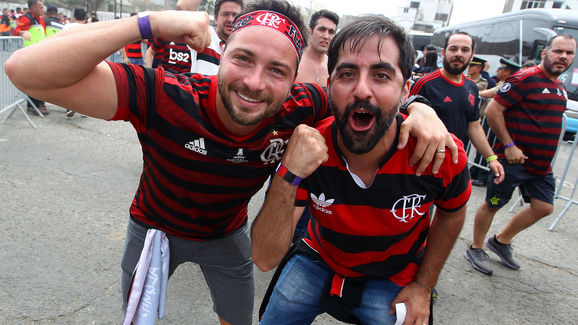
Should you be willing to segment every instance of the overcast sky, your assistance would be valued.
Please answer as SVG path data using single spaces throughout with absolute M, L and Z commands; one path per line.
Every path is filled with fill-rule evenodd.
M 350 14 L 354 15 L 368 13 L 380 13 L 392 17 L 396 15 L 398 8 L 406 2 L 402 0 L 383 0 L 379 1 L 373 0 L 288 0 L 301 7 L 309 8 L 312 3 L 317 3 L 324 4 L 328 10 L 332 10 L 341 15 L 346 14 Z M 481 1 L 461 0 L 454 0 L 454 5 L 450 25 L 481 19 L 498 15 L 502 13 L 505 0 L 485 0 Z

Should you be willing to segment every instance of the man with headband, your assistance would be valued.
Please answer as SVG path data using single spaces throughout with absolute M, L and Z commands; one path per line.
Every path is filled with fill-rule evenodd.
M 136 129 L 143 152 L 143 170 L 140 183 L 132 203 L 122 264 L 123 276 L 123 294 L 126 298 L 130 277 L 142 248 L 142 242 L 148 228 L 160 229 L 168 235 L 170 246 L 170 274 L 181 263 L 191 261 L 200 265 L 211 292 L 215 310 L 222 323 L 251 324 L 254 290 L 253 269 L 247 219 L 247 206 L 250 199 L 261 187 L 280 161 L 287 142 L 296 126 L 303 123 L 311 125 L 329 115 L 325 92 L 317 85 L 293 83 L 305 40 L 302 35 L 305 30 L 298 10 L 284 1 L 265 0 L 249 4 L 242 12 L 224 50 L 218 76 L 210 76 L 166 73 L 161 67 L 155 70 L 138 66 L 102 62 L 112 53 L 136 40 L 163 37 L 188 44 L 197 51 L 209 44 L 209 20 L 206 13 L 178 11 L 144 13 L 134 17 L 92 24 L 83 29 L 60 33 L 36 46 L 16 52 L 4 66 L 16 87 L 34 96 L 90 116 L 104 119 L 129 121 Z M 433 170 L 439 169 L 444 157 L 434 153 L 447 145 L 457 159 L 457 149 L 433 111 L 416 105 L 403 128 L 400 143 L 404 146 L 410 133 L 420 132 L 423 141 L 416 148 L 411 163 L 418 164 L 421 173 L 436 155 Z M 85 49 L 82 56 L 67 51 L 74 45 Z M 56 73 L 60 76 L 56 83 L 53 77 Z M 63 68 L 59 62 L 69 63 Z

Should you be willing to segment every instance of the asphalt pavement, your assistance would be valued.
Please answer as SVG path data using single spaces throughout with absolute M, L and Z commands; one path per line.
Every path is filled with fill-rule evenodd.
M 32 117 L 38 128 L 33 130 L 18 110 L 0 129 L 0 324 L 121 324 L 123 317 L 120 308 L 120 260 L 130 204 L 137 186 L 142 166 L 141 149 L 135 132 L 130 124 L 123 122 L 108 122 L 76 115 L 71 119 L 65 118 L 63 109 L 49 104 L 50 115 L 44 118 Z M 486 188 L 474 188 L 468 207 L 467 219 L 453 251 L 442 272 L 437 288 L 439 295 L 434 306 L 435 324 L 578 324 L 578 206 L 573 204 L 553 232 L 547 229 L 568 201 L 557 198 L 553 215 L 542 220 L 515 238 L 514 250 L 522 265 L 520 270 L 514 271 L 501 264 L 495 254 L 489 253 L 495 272 L 491 277 L 475 271 L 463 257 L 465 249 L 471 242 L 474 213 L 483 200 Z M 166 317 L 156 324 L 218 324 L 207 287 L 197 266 L 189 263 L 179 267 L 169 282 Z M 263 273 L 255 268 L 256 280 L 255 315 L 268 283 L 273 272 Z M 499 231 L 513 215 L 507 207 L 497 214 L 489 234 Z M 569 196 L 576 176 L 578 164 L 574 163 L 563 186 L 562 195 Z M 559 176 L 569 155 L 570 145 L 562 145 L 555 171 Z M 262 190 L 250 203 L 249 217 L 252 222 L 263 200 Z M 319 316 L 313 324 L 334 324 L 339 323 L 326 316 Z

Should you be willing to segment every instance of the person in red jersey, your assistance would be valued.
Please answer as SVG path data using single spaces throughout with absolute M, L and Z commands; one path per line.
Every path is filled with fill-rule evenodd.
M 428 321 L 432 289 L 461 229 L 471 191 L 466 155 L 461 142 L 456 139 L 459 146 L 459 162 L 455 165 L 446 160 L 437 173 L 428 167 L 420 177 L 409 162 L 416 139 L 412 137 L 405 149 L 398 149 L 398 137 L 404 116 L 397 112 L 408 95 L 413 63 L 413 48 L 410 36 L 399 26 L 387 19 L 376 16 L 363 16 L 338 32 L 328 50 L 329 94 L 331 108 L 335 116 L 322 121 L 314 128 L 302 125 L 295 130 L 267 195 L 267 199 L 252 226 L 253 260 L 261 270 L 267 271 L 277 266 L 289 248 L 296 223 L 307 203 L 312 214 L 307 233 L 285 265 L 259 324 L 310 324 L 318 314 L 325 312 L 344 322 L 359 324 L 395 324 L 396 316 L 392 311 L 397 303 L 404 303 L 408 311 L 404 324 L 424 324 Z M 430 225 L 430 207 L 435 204 L 438 208 Z M 450 157 L 444 148 L 437 150 L 437 155 Z
M 24 40 L 24 46 L 26 47 L 38 43 L 46 38 L 46 23 L 42 17 L 44 14 L 44 5 L 42 0 L 29 0 L 28 5 L 29 11 L 25 14 L 19 16 L 16 27 L 13 31 L 13 36 L 21 36 Z M 29 100 L 27 103 L 27 112 L 35 115 L 39 115 L 39 111 L 43 115 L 48 115 L 49 112 L 44 101 L 28 96 Z M 37 110 L 31 105 L 30 101 L 36 106 Z
M 494 144 L 494 148 L 506 171 L 506 178 L 501 184 L 488 183 L 485 202 L 477 209 L 474 223 L 473 244 L 465 251 L 465 256 L 476 270 L 488 275 L 494 274 L 487 255 L 483 250 L 484 240 L 495 215 L 510 199 L 515 188 L 519 187 L 526 202 L 531 204 L 516 213 L 502 231 L 486 240 L 485 245 L 497 255 L 506 266 L 515 270 L 520 269 L 520 263 L 513 253 L 511 243 L 515 236 L 541 219 L 552 214 L 555 186 L 551 163 L 556 151 L 561 130 L 562 121 L 568 97 L 563 84 L 557 78 L 571 66 L 575 58 L 576 48 L 576 40 L 570 35 L 559 35 L 551 38 L 542 52 L 542 61 L 539 65 L 519 71 L 504 82 L 486 109 L 485 113 L 489 124 L 499 141 Z
M 222 323 L 251 324 L 254 293 L 253 269 L 247 214 L 248 201 L 261 187 L 280 161 L 290 136 L 299 124 L 312 125 L 329 115 L 326 93 L 318 85 L 294 83 L 298 65 L 306 40 L 300 11 L 285 1 L 263 0 L 249 4 L 239 15 L 224 50 L 217 77 L 197 74 L 173 74 L 160 67 L 156 69 L 102 61 L 134 40 L 158 37 L 185 43 L 195 50 L 201 50 L 209 44 L 209 17 L 205 12 L 169 11 L 142 13 L 134 17 L 91 24 L 80 30 L 64 31 L 32 47 L 16 51 L 6 63 L 5 70 L 16 87 L 35 96 L 92 117 L 130 122 L 136 130 L 143 152 L 143 172 L 131 207 L 122 265 L 122 289 L 126 299 L 131 274 L 138 260 L 147 230 L 153 228 L 166 232 L 170 245 L 170 274 L 182 263 L 190 261 L 199 264 L 210 289 L 215 311 Z M 445 157 L 434 153 L 437 149 L 446 147 L 457 156 L 457 147 L 433 111 L 421 104 L 413 103 L 409 117 L 401 126 L 400 147 L 404 147 L 410 134 L 420 136 L 411 161 L 420 173 L 429 168 L 437 172 Z M 69 52 L 75 46 L 85 50 L 82 56 Z M 65 61 L 68 69 L 57 63 Z M 427 167 L 435 156 L 434 166 Z

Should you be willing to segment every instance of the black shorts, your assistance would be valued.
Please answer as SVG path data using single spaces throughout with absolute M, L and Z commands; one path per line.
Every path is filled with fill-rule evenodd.
M 555 182 L 552 171 L 545 175 L 540 175 L 529 172 L 524 168 L 522 164 L 510 164 L 504 159 L 500 159 L 500 163 L 503 165 L 505 172 L 505 178 L 503 182 L 499 184 L 493 184 L 494 174 L 490 172 L 490 177 L 488 182 L 486 196 L 486 201 L 489 207 L 494 208 L 500 208 L 504 206 L 509 202 L 516 187 L 519 187 L 525 202 L 529 203 L 531 197 L 553 205 L 555 189 Z

